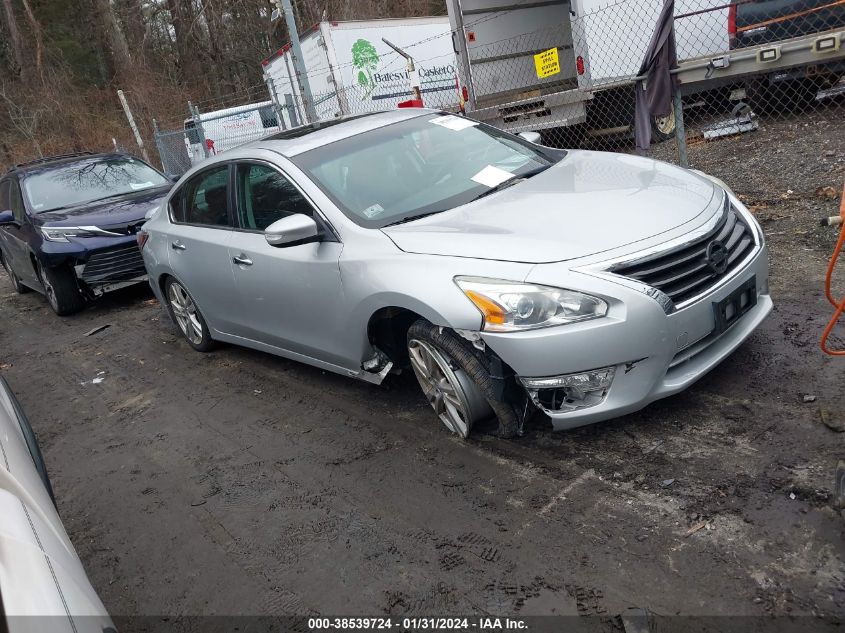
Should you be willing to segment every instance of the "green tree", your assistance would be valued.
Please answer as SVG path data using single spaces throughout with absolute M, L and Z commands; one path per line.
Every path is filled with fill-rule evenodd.
M 353 66 L 358 70 L 357 81 L 359 85 L 365 89 L 365 97 L 367 97 L 374 91 L 375 85 L 372 73 L 378 68 L 379 56 L 374 46 L 367 40 L 363 39 L 359 39 L 352 45 L 352 50 Z

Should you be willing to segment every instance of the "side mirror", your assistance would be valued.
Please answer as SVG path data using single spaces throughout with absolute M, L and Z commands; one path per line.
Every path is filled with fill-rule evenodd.
M 264 230 L 265 240 L 273 247 L 288 247 L 308 243 L 320 241 L 321 237 L 319 229 L 315 221 L 312 217 L 302 214 L 294 214 L 277 220 Z
M 0 212 L 0 225 L 8 225 L 17 223 L 15 219 L 12 211 L 9 210 Z
M 541 144 L 541 133 L 534 131 L 530 131 L 526 132 L 522 132 L 517 135 L 527 141 L 534 144 Z

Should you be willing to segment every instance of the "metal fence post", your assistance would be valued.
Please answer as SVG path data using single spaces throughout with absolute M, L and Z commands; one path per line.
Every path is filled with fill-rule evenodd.
M 679 164 L 685 168 L 689 167 L 685 129 L 684 124 L 682 99 L 679 88 L 676 88 L 673 94 L 673 101 L 675 121 L 675 133 L 678 149 Z
M 294 15 L 290 0 L 279 0 L 277 5 L 283 14 L 285 18 L 291 43 L 292 58 L 305 112 L 306 122 L 315 122 L 317 118 L 313 97 L 301 47 Z
M 163 149 L 162 145 L 160 141 L 160 132 L 158 126 L 157 121 L 154 117 L 152 120 L 154 136 L 154 140 L 159 156 L 159 161 L 162 167 L 162 169 L 167 175 L 168 171 L 168 168 L 165 162 L 165 153 Z
M 276 91 L 274 79 L 268 75 L 266 78 L 266 84 L 272 100 L 281 130 L 287 130 L 283 114 L 283 108 L 279 102 L 278 95 Z
M 193 105 L 190 100 L 188 103 L 188 108 L 194 123 L 194 128 L 199 138 L 205 158 L 208 158 L 210 154 L 201 120 L 199 111 L 197 106 Z
M 117 90 L 117 94 L 126 116 L 139 148 L 145 161 L 149 162 L 149 157 L 146 150 L 142 137 L 136 124 L 123 90 Z

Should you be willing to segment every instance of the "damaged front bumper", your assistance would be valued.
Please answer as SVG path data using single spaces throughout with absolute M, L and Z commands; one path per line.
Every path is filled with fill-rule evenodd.
M 568 429 L 621 416 L 639 410 L 654 401 L 682 391 L 715 367 L 745 340 L 773 309 L 768 287 L 767 251 L 763 244 L 747 265 L 727 283 L 700 300 L 668 314 L 658 302 L 643 293 L 619 286 L 611 290 L 619 299 L 613 302 L 606 317 L 581 323 L 516 333 L 480 333 L 485 345 L 510 367 L 534 404 L 550 417 L 555 429 Z M 752 283 L 757 303 L 724 329 L 720 329 L 715 307 Z

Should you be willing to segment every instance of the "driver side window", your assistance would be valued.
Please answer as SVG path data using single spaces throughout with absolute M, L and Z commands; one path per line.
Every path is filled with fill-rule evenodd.
M 237 211 L 239 226 L 244 229 L 262 231 L 276 221 L 289 215 L 302 214 L 313 216 L 313 210 L 310 204 L 290 181 L 278 171 L 267 165 L 243 163 L 237 166 Z
M 15 218 L 18 222 L 23 223 L 25 218 L 25 210 L 23 201 L 20 190 L 20 185 L 15 181 L 13 180 L 9 182 L 10 186 L 10 206 Z
M 11 180 L 6 180 L 4 181 L 0 181 L 0 212 L 7 211 L 11 210 L 10 200 L 10 196 Z

